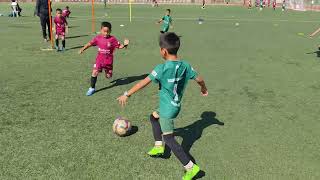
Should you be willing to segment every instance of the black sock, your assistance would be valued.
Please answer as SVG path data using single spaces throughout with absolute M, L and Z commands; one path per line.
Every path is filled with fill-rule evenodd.
M 62 40 L 62 45 L 64 49 L 65 47 L 65 40 Z
M 183 165 L 184 166 L 186 166 L 190 161 L 191 160 L 184 151 L 182 147 L 175 139 L 173 134 L 166 134 L 168 135 L 163 135 L 164 140 L 165 144 L 169 147 L 178 159 Z
M 162 136 L 161 136 L 162 134 L 160 125 L 159 120 L 159 118 L 155 118 L 151 113 L 150 118 L 150 120 L 152 127 L 153 134 L 155 141 L 162 141 Z
M 97 77 L 91 77 L 91 88 L 95 88 L 96 83 L 97 79 Z
M 55 40 L 56 46 L 57 47 L 59 47 L 59 39 L 57 39 Z

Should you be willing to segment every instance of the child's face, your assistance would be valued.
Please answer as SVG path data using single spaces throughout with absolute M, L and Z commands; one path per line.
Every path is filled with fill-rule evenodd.
M 166 11 L 166 15 L 170 15 L 170 12 L 168 11 Z
M 110 31 L 108 27 L 101 27 L 100 33 L 104 36 L 108 36 L 110 33 Z
M 56 11 L 56 15 L 57 17 L 61 17 L 62 16 L 62 12 L 60 11 Z

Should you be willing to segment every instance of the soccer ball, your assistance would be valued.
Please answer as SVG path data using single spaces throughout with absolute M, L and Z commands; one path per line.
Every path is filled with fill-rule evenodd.
M 120 136 L 124 136 L 128 134 L 128 133 L 131 129 L 132 126 L 131 125 L 130 120 L 129 122 L 126 118 L 120 117 L 116 119 L 113 124 L 113 131 L 116 135 Z

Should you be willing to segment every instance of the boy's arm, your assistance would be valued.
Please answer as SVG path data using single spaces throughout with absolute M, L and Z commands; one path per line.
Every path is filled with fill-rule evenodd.
M 195 79 L 195 80 L 201 88 L 201 93 L 203 96 L 207 96 L 208 95 L 208 91 L 205 83 L 203 78 L 199 76 Z
M 149 84 L 150 84 L 151 80 L 149 77 L 147 77 L 143 80 L 142 80 L 135 85 L 128 91 L 124 93 L 125 94 L 116 99 L 118 100 L 120 105 L 123 106 L 125 106 L 129 97 L 138 91 L 142 89 Z
M 320 32 L 320 28 L 319 27 L 316 31 L 309 35 L 311 37 L 312 37 L 319 33 Z
M 66 33 L 67 35 L 69 30 L 68 29 L 68 22 L 66 20 L 65 22 Z
M 90 43 L 87 43 L 84 47 L 79 50 L 79 54 L 81 54 L 87 49 L 93 45 L 89 42 Z
M 129 45 L 129 41 L 130 40 L 126 39 L 124 40 L 124 44 L 119 44 L 121 45 L 117 48 L 121 49 L 125 48 Z
M 163 20 L 163 17 L 162 19 L 161 19 L 156 23 L 160 24 Z

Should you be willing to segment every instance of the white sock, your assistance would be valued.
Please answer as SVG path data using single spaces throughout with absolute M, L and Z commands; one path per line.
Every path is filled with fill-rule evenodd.
M 163 144 L 163 142 L 161 141 L 155 141 L 155 146 L 162 146 Z
M 190 160 L 188 164 L 184 166 L 186 170 L 191 170 L 193 167 L 194 163 L 191 161 Z

